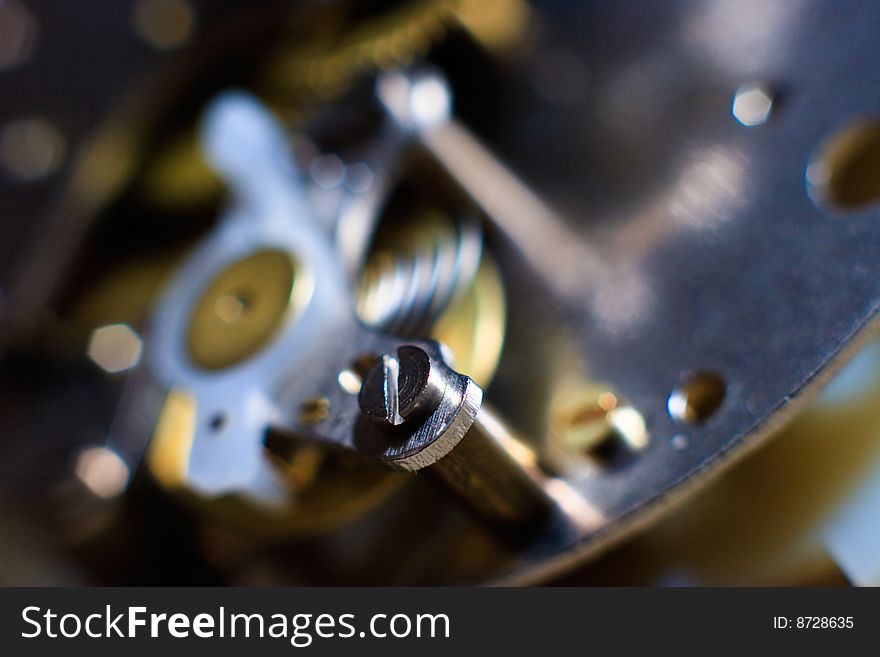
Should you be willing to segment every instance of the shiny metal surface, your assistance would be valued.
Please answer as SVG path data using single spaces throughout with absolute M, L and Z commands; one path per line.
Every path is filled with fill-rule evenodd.
M 545 441 L 555 398 L 566 386 L 599 380 L 608 382 L 643 416 L 650 438 L 634 457 L 601 465 L 573 459 L 560 474 L 589 504 L 594 518 L 588 533 L 561 522 L 517 550 L 495 546 L 482 566 L 441 572 L 412 566 L 409 581 L 483 580 L 528 581 L 563 569 L 641 526 L 780 426 L 873 328 L 880 297 L 880 208 L 875 204 L 844 211 L 807 192 L 807 169 L 828 138 L 880 112 L 874 88 L 880 69 L 880 9 L 866 3 L 706 0 L 701 2 L 618 4 L 535 2 L 535 19 L 517 55 L 485 67 L 439 60 L 456 98 L 456 122 L 430 115 L 433 132 L 426 145 L 495 221 L 490 241 L 511 299 L 524 300 L 511 315 L 508 343 L 490 399 L 539 447 Z M 669 416 L 670 401 L 695 372 L 712 372 L 723 381 L 724 395 L 714 411 L 692 424 Z M 20 277 L 1 295 L 18 314 L 39 301 L 52 272 Z M 402 535 L 399 548 L 413 555 L 432 543 L 430 531 Z M 340 579 L 363 580 L 376 561 L 338 573 Z M 36 216 L 41 201 L 21 194 L 14 207 Z M 347 259 L 350 275 L 364 255 L 358 238 Z
M 176 453 L 181 483 L 207 499 L 236 494 L 271 507 L 285 504 L 287 491 L 265 448 L 265 434 L 272 429 L 362 454 L 401 470 L 416 471 L 432 465 L 453 450 L 471 426 L 482 400 L 482 391 L 474 382 L 445 365 L 439 346 L 433 343 L 416 350 L 430 366 L 436 398 L 420 417 L 410 419 L 406 396 L 398 413 L 398 388 L 406 389 L 408 368 L 398 380 L 399 359 L 386 355 L 380 365 L 377 385 L 385 390 L 381 417 L 386 417 L 389 396 L 394 401 L 392 419 L 402 432 L 388 434 L 361 415 L 374 383 L 368 374 L 358 405 L 353 393 L 340 385 L 339 375 L 363 358 L 392 353 L 402 341 L 360 325 L 355 318 L 354 292 L 346 277 L 346 250 L 339 250 L 309 202 L 302 179 L 290 157 L 282 127 L 257 100 L 242 92 L 225 92 L 208 106 L 203 124 L 203 144 L 209 160 L 233 191 L 233 199 L 218 225 L 185 261 L 162 296 L 148 335 L 151 370 L 183 412 L 174 412 L 175 430 L 167 432 L 161 418 L 157 435 L 164 454 Z M 229 336 L 216 329 L 196 344 L 192 341 L 204 324 L 226 326 L 228 308 L 216 304 L 228 295 L 253 296 L 255 326 L 243 326 L 249 315 L 241 316 Z M 243 274 L 255 261 L 270 259 L 259 275 L 268 279 L 261 288 Z M 393 362 L 393 381 L 382 369 Z M 376 220 L 366 215 L 361 220 L 371 227 Z M 278 270 L 278 261 L 297 263 Z M 164 469 L 167 460 L 152 459 Z
M 479 269 L 482 257 L 482 236 L 480 226 L 474 221 L 460 221 L 457 227 L 437 226 L 431 239 L 425 239 L 413 248 L 411 254 L 380 253 L 372 259 L 360 284 L 357 303 L 359 318 L 367 324 L 393 334 L 412 337 L 427 337 L 440 316 L 465 294 L 473 283 Z
M 851 70 L 878 71 L 880 11 L 857 3 L 739 2 L 716 1 L 598 9 L 586 4 L 548 3 L 532 48 L 577 64 L 554 72 L 557 91 L 571 91 L 577 78 L 582 81 L 582 95 L 574 99 L 546 94 L 547 78 L 519 79 L 504 89 L 505 112 L 490 124 L 473 119 L 470 126 L 523 178 L 537 196 L 546 200 L 601 260 L 579 281 L 578 302 L 565 299 L 533 277 L 517 276 L 510 294 L 535 301 L 528 318 L 551 333 L 562 331 L 585 376 L 611 382 L 645 417 L 652 439 L 640 456 L 624 465 L 597 471 L 575 466 L 568 474 L 618 532 L 648 517 L 718 467 L 767 437 L 854 350 L 874 323 L 880 295 L 880 206 L 843 214 L 816 205 L 805 189 L 805 169 L 822 140 L 849 123 L 880 112 L 872 86 Z M 727 394 L 716 412 L 699 425 L 678 424 L 667 412 L 667 398 L 686 375 L 697 370 L 713 370 L 724 379 Z M 582 541 L 561 540 L 541 546 L 507 571 L 523 566 L 534 575 L 563 567 L 591 549 L 604 537 L 601 532 Z M 756 81 L 780 90 L 766 124 L 746 128 L 730 114 L 736 88 Z M 522 425 L 535 426 L 545 407 L 509 390 L 524 405 L 504 404 Z M 517 350 L 516 330 L 511 330 L 510 351 Z

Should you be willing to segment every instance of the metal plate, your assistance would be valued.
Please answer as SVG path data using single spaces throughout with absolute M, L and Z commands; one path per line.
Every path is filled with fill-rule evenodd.
M 564 336 L 590 376 L 610 383 L 644 413 L 653 439 L 633 462 L 601 472 L 574 472 L 579 487 L 607 518 L 608 530 L 575 543 L 543 544 L 507 571 L 517 579 L 553 572 L 652 514 L 715 469 L 769 435 L 860 342 L 874 320 L 880 298 L 880 205 L 841 216 L 816 205 L 807 192 L 804 170 L 824 139 L 856 120 L 880 116 L 880 99 L 873 83 L 880 68 L 880 10 L 858 3 L 718 2 L 640 4 L 636 6 L 547 3 L 531 57 L 569 65 L 555 82 L 546 80 L 546 67 L 512 82 L 501 95 L 504 108 L 485 123 L 475 111 L 470 122 L 540 195 L 554 204 L 603 261 L 604 273 L 584 281 L 580 306 L 543 296 L 539 282 L 507 279 L 511 297 L 529 300 L 520 306 L 519 336 L 513 328 L 507 354 L 520 354 L 541 331 Z M 710 369 L 726 380 L 726 397 L 717 412 L 702 425 L 682 425 L 668 416 L 666 399 L 685 374 Z M 527 368 L 507 360 L 499 370 L 498 402 L 534 431 L 546 415 L 547 402 L 505 383 Z M 768 123 L 745 128 L 730 113 L 736 88 L 749 83 L 762 83 L 776 93 Z M 547 378 L 560 377 L 565 368 L 557 365 Z

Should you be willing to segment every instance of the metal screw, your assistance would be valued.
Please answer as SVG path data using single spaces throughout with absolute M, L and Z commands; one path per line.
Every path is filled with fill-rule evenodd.
M 575 452 L 602 459 L 606 458 L 620 446 L 625 446 L 626 451 L 638 451 L 647 445 L 649 437 L 643 417 L 637 410 L 603 384 L 590 384 L 565 392 L 556 403 L 550 433 L 554 442 L 566 452 Z
M 370 419 L 385 426 L 397 427 L 410 420 L 417 421 L 426 419 L 437 407 L 442 399 L 446 381 L 425 351 L 417 347 L 408 345 L 399 348 L 397 355 L 383 354 L 370 370 L 365 378 L 358 397 L 361 412 Z

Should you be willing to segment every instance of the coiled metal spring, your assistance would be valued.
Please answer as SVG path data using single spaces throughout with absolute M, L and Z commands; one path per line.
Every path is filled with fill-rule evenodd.
M 361 319 L 367 324 L 396 335 L 413 338 L 427 338 L 439 317 L 470 287 L 479 269 L 482 256 L 483 236 L 479 222 L 474 219 L 464 219 L 454 223 L 447 221 L 433 221 L 419 225 L 409 239 L 404 239 L 404 248 L 387 248 L 376 251 L 370 259 L 362 277 L 358 297 L 358 312 Z

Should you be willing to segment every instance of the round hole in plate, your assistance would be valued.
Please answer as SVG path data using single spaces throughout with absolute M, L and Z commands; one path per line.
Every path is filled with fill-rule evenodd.
M 836 211 L 855 211 L 880 202 L 880 120 L 869 120 L 853 124 L 827 139 L 810 162 L 806 174 L 808 190 L 812 198 L 818 203 Z
M 212 416 L 209 422 L 209 426 L 212 432 L 219 433 L 223 429 L 226 424 L 226 418 L 225 414 L 218 412 Z
M 715 372 L 704 370 L 690 373 L 684 377 L 680 385 L 675 388 L 670 395 L 667 402 L 667 408 L 670 416 L 679 421 L 689 424 L 697 424 L 705 421 L 713 415 L 721 405 L 725 396 L 726 388 L 723 378 Z
M 229 325 L 244 319 L 254 304 L 254 296 L 250 291 L 244 290 L 240 290 L 234 293 L 223 294 L 217 297 L 215 301 L 214 310 L 215 314 L 223 321 Z

